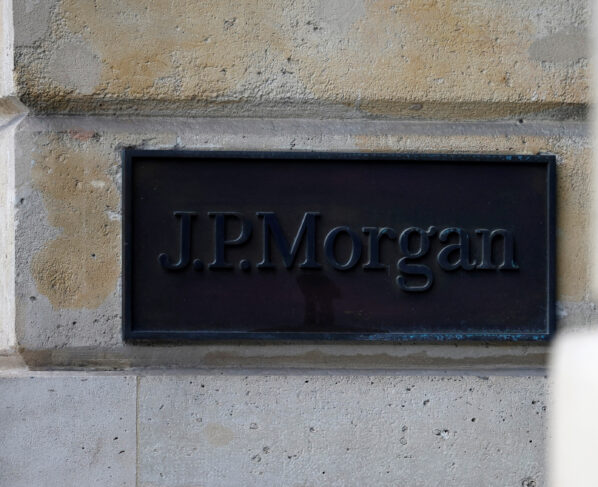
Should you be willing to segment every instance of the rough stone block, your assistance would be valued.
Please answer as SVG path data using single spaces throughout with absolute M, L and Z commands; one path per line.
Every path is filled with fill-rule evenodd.
M 424 346 L 420 345 L 300 343 L 293 345 L 277 343 L 265 348 L 262 343 L 205 344 L 176 348 L 123 345 L 121 334 L 121 266 L 120 149 L 124 147 L 202 149 L 438 152 L 534 153 L 547 152 L 558 155 L 557 300 L 558 326 L 564 329 L 587 325 L 595 315 L 595 307 L 589 299 L 589 238 L 584 232 L 590 220 L 590 148 L 583 123 L 526 122 L 446 125 L 441 123 L 370 121 L 201 120 L 153 119 L 107 120 L 99 118 L 27 118 L 17 132 L 16 199 L 18 225 L 16 231 L 16 336 L 21 352 L 31 366 L 90 364 L 105 367 L 149 365 L 198 366 L 403 368 L 408 367 L 541 367 L 545 363 L 547 348 L 541 345 L 492 345 L 481 347 L 472 344 Z
M 529 377 L 337 376 L 215 376 L 189 375 L 174 377 L 141 377 L 139 389 L 139 487 L 228 486 L 288 485 L 293 486 L 362 486 L 366 485 L 426 487 L 434 485 L 475 486 L 544 486 L 543 458 L 546 435 L 546 379 L 541 376 Z
M 136 379 L 132 377 L 113 377 L 81 374 L 68 376 L 60 375 L 43 375 L 12 377 L 1 377 L 0 382 L 0 429 L 2 437 L 0 444 L 0 485 L 15 487 L 42 486 L 46 487 L 113 486 L 131 487 L 135 486 L 136 436 L 135 418 L 136 412 Z
M 542 112 L 543 116 L 568 117 L 578 115 L 589 101 L 588 44 L 589 3 L 585 0 L 536 2 L 530 1 L 417 0 L 407 1 L 342 0 L 281 2 L 276 0 L 177 2 L 166 0 L 103 0 L 89 3 L 76 0 L 20 0 L 14 3 L 15 45 L 15 70 L 17 91 L 27 105 L 39 111 L 112 113 L 121 112 L 198 115 L 367 116 L 396 116 L 414 118 L 502 118 Z

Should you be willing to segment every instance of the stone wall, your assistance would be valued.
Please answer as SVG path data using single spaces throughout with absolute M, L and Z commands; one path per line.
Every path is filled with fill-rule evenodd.
M 0 485 L 82 485 L 91 478 L 96 485 L 156 486 L 225 485 L 544 485 L 548 345 L 523 343 L 456 343 L 207 342 L 202 344 L 157 346 L 124 344 L 121 334 L 121 151 L 127 147 L 154 149 L 440 152 L 445 153 L 555 154 L 557 158 L 557 328 L 562 331 L 586 327 L 597 317 L 590 290 L 591 149 L 587 115 L 589 100 L 588 32 L 591 6 L 585 1 L 389 0 L 202 1 L 124 0 L 3 0 L 1 13 L 0 130 L 0 305 L 0 424 L 10 440 L 0 447 Z
M 546 379 L 541 376 L 497 376 L 489 377 L 433 375 L 365 375 L 337 373 L 313 374 L 269 371 L 266 376 L 257 371 L 203 373 L 195 371 L 182 374 L 104 375 L 85 373 L 37 373 L 0 379 L 0 413 L 5 437 L 0 452 L 2 485 L 58 487 L 84 485 L 111 486 L 321 486 L 408 485 L 413 487 L 487 485 L 524 487 L 546 485 L 543 464 L 547 400 L 545 389 Z
M 474 1 L 301 0 L 284 2 L 269 0 L 182 2 L 139 0 L 84 2 L 73 0 L 26 0 L 15 2 L 15 75 L 18 96 L 37 113 L 131 113 L 148 115 L 245 116 L 392 117 L 447 119 L 490 119 L 525 116 L 561 118 L 582 115 L 588 96 L 588 47 L 585 40 L 589 19 L 589 5 L 582 1 L 504 2 Z

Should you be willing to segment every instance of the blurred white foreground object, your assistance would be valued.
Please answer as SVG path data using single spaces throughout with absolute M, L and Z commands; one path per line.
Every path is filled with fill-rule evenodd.
M 548 462 L 549 474 L 549 486 L 554 487 L 566 487 L 570 486 L 581 487 L 598 486 L 598 331 L 582 331 L 564 335 L 555 340 L 551 365 L 551 373 L 553 385 L 551 397 Z

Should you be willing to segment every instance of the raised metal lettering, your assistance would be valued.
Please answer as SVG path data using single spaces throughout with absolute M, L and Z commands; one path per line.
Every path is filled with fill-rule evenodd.
M 424 256 L 428 251 L 430 246 L 429 235 L 435 232 L 434 226 L 429 228 L 428 232 L 418 227 L 409 227 L 402 232 L 399 238 L 399 244 L 401 251 L 406 255 L 397 262 L 397 268 L 402 274 L 397 277 L 396 281 L 398 285 L 403 291 L 410 292 L 423 292 L 429 290 L 434 281 L 434 277 L 430 268 L 426 265 L 409 263 L 409 259 L 416 259 Z M 425 278 L 424 284 L 416 285 L 408 283 L 403 274 L 413 276 L 420 276 Z M 411 234 L 415 234 L 419 235 L 419 244 L 416 250 L 411 250 L 409 243 Z
M 282 230 L 275 212 L 258 212 L 255 214 L 263 219 L 263 249 L 262 260 L 257 264 L 257 268 L 262 269 L 270 269 L 275 267 L 271 259 L 271 236 L 283 258 L 284 264 L 287 269 L 292 267 L 302 239 L 306 234 L 306 256 L 304 261 L 299 267 L 303 269 L 320 269 L 321 265 L 316 260 L 316 218 L 321 214 L 318 212 L 305 212 L 301 224 L 291 247 L 289 249 L 289 243 Z
M 470 247 L 469 234 L 461 228 L 450 227 L 444 229 L 439 233 L 438 237 L 441 242 L 446 242 L 450 234 L 457 234 L 459 238 L 458 243 L 446 245 L 440 252 L 437 257 L 437 261 L 441 268 L 448 271 L 452 271 L 461 268 L 465 270 L 471 270 L 475 268 L 476 261 L 470 261 Z M 454 252 L 458 252 L 458 258 L 453 262 L 449 261 L 449 256 Z
M 327 235 L 324 242 L 325 255 L 328 261 L 335 269 L 344 271 L 353 268 L 360 258 L 362 249 L 362 243 L 358 235 L 346 226 L 340 226 L 332 229 Z M 349 258 L 344 264 L 337 261 L 335 254 L 335 246 L 336 238 L 341 233 L 346 233 L 351 238 L 352 248 Z
M 169 256 L 165 253 L 159 253 L 158 260 L 162 267 L 168 270 L 182 270 L 188 265 L 190 260 L 191 240 L 191 218 L 196 216 L 197 212 L 181 211 L 176 211 L 172 214 L 180 219 L 179 258 L 177 262 L 173 264 Z
M 501 236 L 503 240 L 503 262 L 497 268 L 501 270 L 516 270 L 520 268 L 514 261 L 514 238 L 513 233 L 505 229 L 496 229 L 492 231 L 485 229 L 476 229 L 475 232 L 482 237 L 482 261 L 477 267 L 477 269 L 496 269 L 497 267 L 493 262 L 492 255 L 492 245 L 495 237 Z
M 214 218 L 215 222 L 214 233 L 214 260 L 207 267 L 212 270 L 227 269 L 231 269 L 234 267 L 232 263 L 226 261 L 225 254 L 226 247 L 231 246 L 238 246 L 243 244 L 249 240 L 252 232 L 252 223 L 242 217 L 241 213 L 235 212 L 209 212 L 208 215 Z M 235 239 L 225 239 L 226 230 L 226 218 L 233 218 L 241 221 L 241 229 L 240 233 Z
M 385 236 L 391 240 L 397 240 L 397 233 L 392 228 L 386 227 L 381 228 L 375 227 L 362 227 L 362 232 L 366 233 L 369 237 L 368 254 L 368 261 L 363 266 L 363 268 L 368 270 L 385 269 L 389 267 L 389 265 L 380 263 L 380 239 Z

